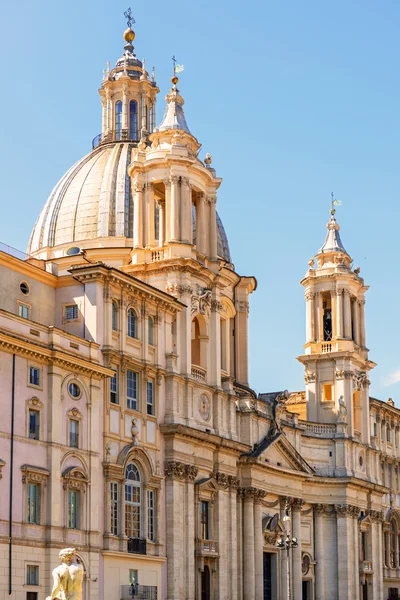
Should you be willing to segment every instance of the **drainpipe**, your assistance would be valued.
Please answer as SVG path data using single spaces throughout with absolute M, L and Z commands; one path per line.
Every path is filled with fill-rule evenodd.
M 13 508 L 13 473 L 14 451 L 14 424 L 15 402 L 15 365 L 16 357 L 14 353 L 12 356 L 12 381 L 11 404 L 11 428 L 10 451 L 10 468 L 9 507 L 9 570 L 8 577 L 9 583 L 8 587 L 10 596 L 12 593 L 12 532 Z

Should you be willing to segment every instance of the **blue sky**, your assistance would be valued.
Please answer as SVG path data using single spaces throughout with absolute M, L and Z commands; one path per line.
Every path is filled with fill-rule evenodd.
M 250 330 L 250 378 L 252 387 L 261 392 L 283 389 L 303 389 L 303 370 L 295 357 L 301 353 L 305 337 L 305 311 L 303 291 L 299 283 L 307 267 L 307 261 L 323 243 L 332 190 L 342 202 L 337 214 L 343 242 L 370 288 L 366 304 L 367 338 L 371 359 L 379 364 L 371 375 L 371 394 L 386 400 L 390 395 L 400 406 L 400 360 L 397 313 L 400 293 L 399 270 L 399 174 L 400 105 L 398 24 L 400 19 L 400 4 L 393 0 L 337 0 L 333 2 L 286 0 L 262 1 L 204 0 L 200 3 L 176 0 L 172 3 L 156 0 L 131 6 L 136 19 L 136 52 L 150 68 L 154 63 L 160 92 L 156 119 L 161 120 L 171 69 L 172 54 L 186 67 L 178 85 L 185 99 L 186 118 L 192 131 L 203 145 L 202 153 L 211 152 L 217 173 L 224 179 L 218 197 L 219 211 L 228 235 L 234 262 L 238 273 L 257 276 L 258 288 L 251 299 Z M 0 112 L 2 119 L 0 154 L 1 186 L 0 241 L 24 250 L 33 224 L 53 186 L 70 165 L 89 151 L 92 139 L 101 129 L 100 101 L 97 92 L 107 60 L 113 64 L 122 53 L 125 2 L 98 0 L 59 2 L 23 0 L 16 5 L 4 2 L 0 5 L 2 73 Z

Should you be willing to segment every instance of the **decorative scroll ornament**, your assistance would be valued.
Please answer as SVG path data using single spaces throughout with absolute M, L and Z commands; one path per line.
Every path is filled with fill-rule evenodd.
M 191 297 L 191 314 L 197 313 L 203 315 L 208 315 L 211 310 L 211 302 L 212 294 L 211 290 L 206 288 L 202 288 L 198 286 L 196 291 L 193 291 Z
M 169 461 L 164 463 L 164 474 L 167 479 L 173 479 L 183 481 L 194 481 L 196 477 L 198 472 L 198 468 L 193 465 L 189 465 L 178 461 Z
M 316 374 L 312 372 L 308 371 L 306 371 L 304 377 L 305 383 L 312 383 L 316 381 Z
M 348 379 L 352 377 L 353 376 L 353 372 L 349 370 L 342 370 L 336 369 L 335 373 L 335 377 L 337 380 L 344 379 Z
M 353 375 L 353 389 L 360 391 L 370 385 L 370 381 L 366 372 L 367 371 L 355 371 Z

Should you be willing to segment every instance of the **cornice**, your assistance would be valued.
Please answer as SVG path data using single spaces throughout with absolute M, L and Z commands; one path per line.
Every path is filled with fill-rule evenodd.
M 12 270 L 28 276 L 53 288 L 57 287 L 57 277 L 38 266 L 26 261 L 17 258 L 2 251 L 0 251 L 0 265 Z M 42 262 L 41 260 L 32 258 L 31 260 L 35 260 L 38 262 Z
M 51 363 L 66 369 L 85 374 L 97 376 L 99 378 L 108 377 L 112 377 L 113 371 L 107 368 L 74 355 L 70 355 L 58 350 L 51 349 L 17 337 L 6 334 L 0 331 L 0 348 L 1 350 L 21 356 L 29 357 L 40 362 Z
M 198 440 L 203 443 L 207 442 L 214 446 L 230 449 L 238 453 L 249 452 L 250 447 L 240 442 L 236 442 L 211 433 L 206 433 L 203 431 L 199 430 L 180 424 L 165 424 L 160 426 L 160 432 L 168 437 L 180 436 Z

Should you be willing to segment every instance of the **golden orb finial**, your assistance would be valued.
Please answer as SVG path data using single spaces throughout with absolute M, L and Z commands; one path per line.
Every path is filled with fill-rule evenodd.
M 125 30 L 123 37 L 127 43 L 132 43 L 135 38 L 135 34 L 133 30 L 129 27 Z
M 172 84 L 176 85 L 177 84 L 179 80 L 177 76 L 175 74 L 171 79 Z

